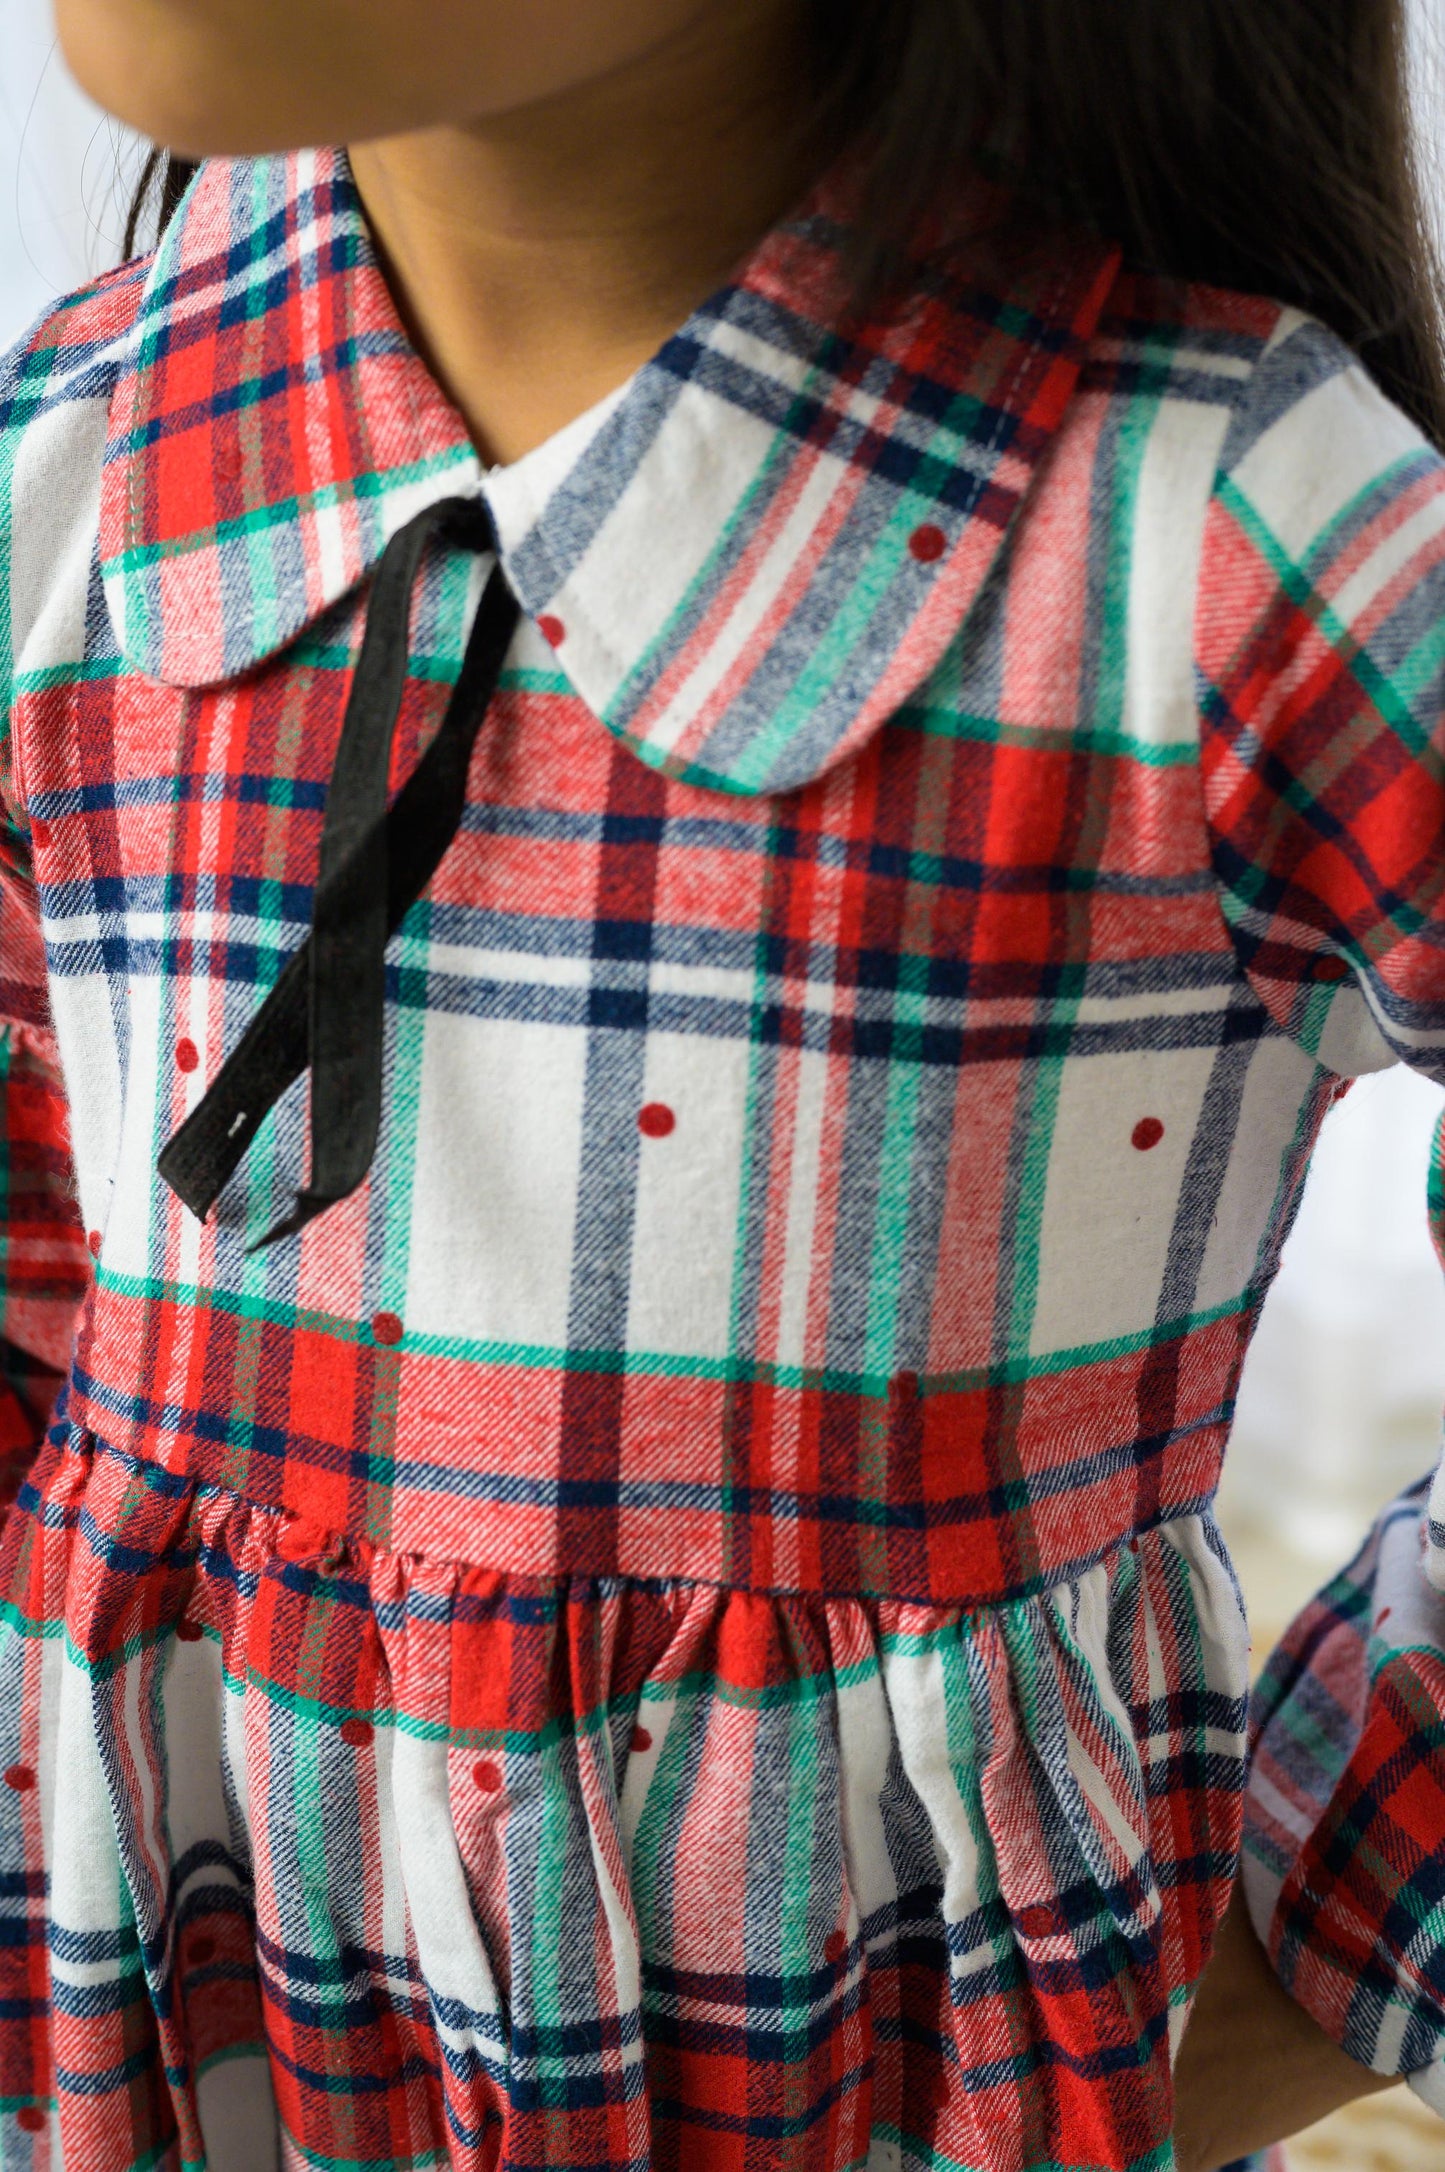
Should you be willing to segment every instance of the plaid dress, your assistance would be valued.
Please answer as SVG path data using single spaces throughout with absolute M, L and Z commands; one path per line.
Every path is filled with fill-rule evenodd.
M 1323 1115 L 1350 1078 L 1400 1059 L 1445 1076 L 1445 464 L 1327 329 L 1273 302 L 1142 277 L 1102 243 L 929 229 L 896 306 L 849 321 L 836 278 L 855 180 L 833 170 L 626 384 L 521 460 L 488 471 L 398 321 L 340 153 L 206 164 L 159 251 L 58 305 L 0 368 L 0 924 L 5 1512 L 0 1561 L 0 2166 L 40 2172 L 586 2168 L 586 2172 L 1168 2172 L 1173 2053 L 1246 1837 L 1248 1897 L 1283 1980 L 1350 2052 L 1445 2105 L 1445 1490 L 1401 1501 L 1271 1661 L 1247 1758 L 1247 1630 L 1212 1508 L 1240 1368 Z M 326 799 L 381 553 L 414 515 L 454 497 L 486 505 L 494 552 L 428 543 L 412 591 L 390 783 L 400 793 L 439 732 L 486 577 L 499 567 L 522 612 L 471 758 L 456 837 L 386 947 L 381 1126 L 367 1180 L 297 1234 L 257 1247 L 307 1180 L 309 1081 L 282 1090 L 204 1221 L 155 1172 L 311 930 Z

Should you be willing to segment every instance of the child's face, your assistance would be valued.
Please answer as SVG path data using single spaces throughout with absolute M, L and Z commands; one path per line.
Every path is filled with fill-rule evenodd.
M 57 27 L 67 60 L 85 89 L 122 119 L 172 149 L 193 154 L 246 154 L 323 142 L 358 142 L 424 128 L 496 117 L 606 76 L 729 8 L 729 0 L 56 0 Z

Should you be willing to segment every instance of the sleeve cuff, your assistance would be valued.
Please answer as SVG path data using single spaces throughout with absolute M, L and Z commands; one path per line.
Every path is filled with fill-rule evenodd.
M 1445 2116 L 1445 1597 L 1428 1582 L 1422 1563 L 1424 1483 L 1386 1510 L 1358 1555 L 1296 1619 L 1267 1664 L 1256 1690 L 1245 1811 L 1243 1877 L 1251 1921 L 1284 1986 L 1346 2053 L 1376 2073 L 1404 2077 L 1423 2100 Z

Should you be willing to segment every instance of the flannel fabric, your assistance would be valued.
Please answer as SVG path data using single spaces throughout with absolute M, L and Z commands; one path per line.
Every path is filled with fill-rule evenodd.
M 0 837 L 0 1242 L 3 1246 L 3 1276 L 0 1280 L 0 1506 L 9 1505 L 23 1478 L 69 1362 L 76 1313 L 89 1285 L 91 1264 L 74 1202 L 67 1114 L 45 993 L 46 968 L 33 901 L 27 851 Z M 0 792 L 8 785 L 8 751 L 0 751 Z
M 1440 2016 L 1445 1999 L 1445 1596 L 1419 1573 L 1422 1487 L 1383 1516 L 1357 1556 L 1299 1617 L 1268 1662 L 1255 1692 L 1252 1780 L 1246 1825 L 1245 1888 L 1253 1916 L 1284 1981 L 1340 2042 L 1373 2046 L 1382 2071 L 1420 2069 L 1416 2086 L 1437 2109 L 1445 2112 L 1445 2076 L 1439 2062 Z
M 1270 302 L 1146 279 L 1079 237 L 999 238 L 983 190 L 931 228 L 900 306 L 845 330 L 835 277 L 853 177 L 831 172 L 629 382 L 520 462 L 487 471 L 396 318 L 342 154 L 207 164 L 159 251 L 53 310 L 0 372 L 0 534 L 8 1028 L 6 1330 L 34 1406 L 78 1329 L 63 1398 L 0 1538 L 0 2163 L 27 2168 L 390 2166 L 1166 2172 L 1173 2050 L 1235 1868 L 1246 1788 L 1246 1630 L 1211 1508 L 1239 1368 L 1322 1118 L 1343 1080 L 1401 1057 L 1445 1077 L 1445 466 L 1324 328 Z M 203 1227 L 156 1180 L 154 1161 L 306 934 L 327 780 L 380 552 L 426 503 L 481 492 L 524 617 L 472 762 L 462 831 L 389 948 L 385 1111 L 368 1183 L 292 1241 L 248 1253 L 305 1180 L 305 1081 L 282 1098 Z M 1285 1978 L 1354 2052 L 1442 2100 L 1445 1926 L 1428 1838 L 1445 1646 L 1426 1638 L 1343 1697 L 1334 1755 L 1300 1758 L 1258 1909 Z M 447 704 L 487 566 L 439 545 L 422 565 L 393 783 L 408 776 Z M 1425 1605 L 1445 1548 L 1416 1500 L 1379 1575 Z M 1268 1747 L 1323 1693 L 1307 1657 L 1287 1670 Z M 1339 1998 L 1341 1924 L 1376 1995 Z M 1362 1860 L 1337 1838 L 1367 1823 L 1393 1844 Z

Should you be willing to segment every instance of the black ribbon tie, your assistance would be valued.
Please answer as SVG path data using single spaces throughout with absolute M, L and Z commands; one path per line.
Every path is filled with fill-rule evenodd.
M 450 498 L 424 509 L 392 537 L 381 557 L 369 601 L 362 644 L 326 797 L 311 926 L 205 1095 L 161 1150 L 157 1171 L 197 1218 L 204 1219 L 281 1095 L 310 1065 L 310 1180 L 290 1212 L 248 1250 L 257 1251 L 295 1232 L 361 1184 L 374 1157 L 382 1109 L 386 943 L 431 879 L 462 822 L 471 754 L 521 613 L 505 578 L 489 513 L 480 498 Z M 456 684 L 438 730 L 389 809 L 387 797 L 393 741 L 407 677 L 412 596 L 424 552 L 435 538 L 497 559 L 480 600 Z

